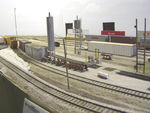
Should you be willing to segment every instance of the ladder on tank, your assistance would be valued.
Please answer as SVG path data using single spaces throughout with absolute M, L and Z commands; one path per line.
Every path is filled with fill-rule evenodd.
M 83 38 L 82 34 L 82 30 L 80 29 L 76 29 L 75 32 L 75 47 L 76 51 L 75 49 L 75 55 L 76 53 L 80 55 L 81 54 L 82 42 L 82 36 Z

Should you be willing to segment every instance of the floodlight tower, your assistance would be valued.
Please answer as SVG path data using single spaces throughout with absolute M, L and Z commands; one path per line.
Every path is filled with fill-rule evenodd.
M 18 34 L 17 29 L 17 25 L 16 12 L 16 8 L 14 8 L 14 15 L 15 21 L 15 25 L 16 37 Z

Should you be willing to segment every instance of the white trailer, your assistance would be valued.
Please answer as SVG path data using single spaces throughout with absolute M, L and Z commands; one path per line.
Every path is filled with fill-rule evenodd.
M 135 56 L 136 54 L 136 45 L 134 44 L 127 44 L 119 43 L 105 42 L 91 41 L 89 41 L 88 46 L 88 51 L 95 51 L 95 49 L 100 49 L 98 50 L 102 53 L 106 53 L 118 55 L 125 56 L 130 56 L 128 57 Z

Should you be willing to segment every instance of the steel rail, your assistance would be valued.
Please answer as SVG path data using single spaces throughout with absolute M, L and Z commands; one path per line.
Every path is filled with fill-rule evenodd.
M 113 91 L 118 92 L 132 96 L 137 97 L 148 100 L 150 100 L 150 93 L 140 91 L 132 89 L 119 86 L 103 82 L 94 80 L 88 78 L 82 77 L 78 75 L 70 73 L 69 74 L 69 78 L 79 81 L 92 85 L 106 89 Z M 65 76 L 65 71 L 62 71 L 53 67 L 49 66 L 46 65 L 40 62 L 22 54 L 25 58 L 26 56 L 26 59 L 31 59 L 27 61 L 29 61 L 29 63 L 31 63 L 41 68 L 46 70 L 57 74 L 63 76 Z
M 70 104 L 72 104 L 78 107 L 88 111 L 91 112 L 99 113 L 104 112 L 112 112 L 125 113 L 124 111 L 115 109 L 113 108 L 108 107 L 103 105 L 97 104 L 87 100 L 74 96 L 66 92 L 64 92 L 44 83 L 38 79 L 26 72 L 17 67 L 13 64 L 6 60 L 1 57 L 0 58 L 0 62 L 8 68 L 17 74 L 22 78 L 31 84 L 43 91 L 57 98 Z M 46 88 L 41 88 L 44 87 L 45 87 L 46 85 Z

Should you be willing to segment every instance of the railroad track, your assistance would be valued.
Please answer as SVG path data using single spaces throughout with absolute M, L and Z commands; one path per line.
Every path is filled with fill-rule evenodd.
M 136 97 L 146 100 L 148 100 L 149 102 L 150 98 L 150 93 L 148 93 L 140 91 L 127 88 L 123 87 L 110 84 L 94 80 L 83 77 L 73 74 L 69 73 L 69 78 L 75 80 L 86 83 L 87 84 L 94 85 L 94 86 L 102 88 L 116 92 L 117 92 L 127 95 L 132 96 L 138 98 Z M 66 72 L 62 71 L 50 66 L 45 65 L 42 63 L 41 63 L 38 61 L 28 57 L 29 56 L 24 55 L 21 53 L 18 54 L 21 55 L 30 63 L 32 63 L 32 64 L 44 69 L 45 70 L 55 73 L 60 76 L 66 76 Z
M 56 98 L 62 100 L 60 101 L 66 102 L 75 106 L 79 107 L 81 109 L 85 110 L 87 112 L 91 112 L 100 113 L 104 112 L 105 113 L 125 113 L 125 112 L 120 110 L 114 109 L 109 107 L 94 103 L 88 100 L 74 96 L 68 93 L 58 89 L 46 84 L 46 83 L 41 82 L 40 80 L 29 74 L 25 72 L 19 68 L 15 66 L 16 65 L 10 63 L 10 62 L 6 60 L 1 57 L 0 58 L 0 62 L 6 66 L 8 68 L 17 74 L 22 78 L 36 87 L 45 92 Z

